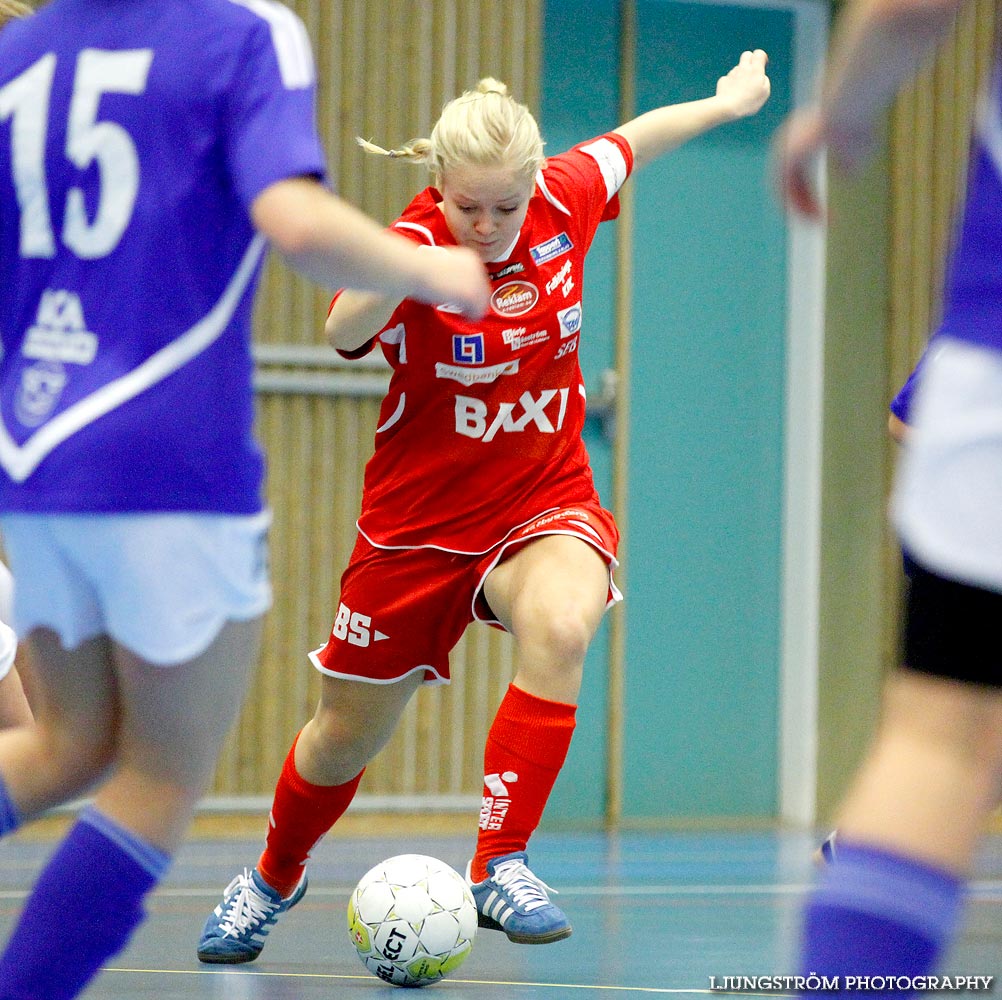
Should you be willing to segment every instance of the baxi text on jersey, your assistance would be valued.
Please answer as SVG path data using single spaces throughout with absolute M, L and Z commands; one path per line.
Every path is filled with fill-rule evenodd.
M 517 402 L 502 402 L 492 415 L 486 402 L 478 398 L 459 395 L 455 396 L 455 429 L 458 434 L 485 442 L 493 441 L 498 433 L 521 432 L 534 428 L 541 433 L 555 433 L 563 427 L 566 414 L 569 392 L 567 388 L 543 390 L 537 397 L 528 391 L 522 393 Z

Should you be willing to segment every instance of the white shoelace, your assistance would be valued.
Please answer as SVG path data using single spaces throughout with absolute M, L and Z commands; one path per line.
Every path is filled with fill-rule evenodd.
M 531 912 L 539 907 L 549 903 L 548 892 L 557 893 L 530 870 L 521 860 L 513 859 L 501 863 L 494 870 L 492 881 L 509 892 L 514 902 L 526 912 Z
M 249 870 L 245 868 L 242 875 L 237 875 L 231 882 L 223 894 L 228 899 L 225 911 L 220 920 L 220 926 L 225 936 L 238 936 L 247 930 L 250 925 L 266 921 L 279 906 L 263 896 L 253 883 Z M 231 893 L 236 893 L 230 898 Z

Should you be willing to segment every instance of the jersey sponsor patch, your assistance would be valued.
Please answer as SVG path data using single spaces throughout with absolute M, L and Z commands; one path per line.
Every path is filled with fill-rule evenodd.
M 494 272 L 490 272 L 489 276 L 492 281 L 496 281 L 515 273 L 520 273 L 525 270 L 524 265 L 520 262 L 514 262 Z
M 482 364 L 484 360 L 484 339 L 481 333 L 475 334 L 454 334 L 452 339 L 453 353 L 453 360 L 458 364 Z
M 531 248 L 530 253 L 535 263 L 540 265 L 568 252 L 573 248 L 573 244 L 565 231 L 543 243 Z
M 496 365 L 474 368 L 449 365 L 441 362 L 436 364 L 436 378 L 454 380 L 464 385 L 494 382 L 498 377 L 517 373 L 519 366 L 518 358 Z
M 21 381 L 15 400 L 14 413 L 24 427 L 36 427 L 47 420 L 58 404 L 69 379 L 64 364 L 88 365 L 94 360 L 98 346 L 98 337 L 87 329 L 80 298 L 74 292 L 47 289 L 43 292 L 38 306 L 35 323 L 26 331 L 21 352 L 24 357 L 34 360 L 35 364 L 22 370 Z
M 539 292 L 535 285 L 527 281 L 521 280 L 515 280 L 506 284 L 495 290 L 491 298 L 491 306 L 496 314 L 507 317 L 514 317 L 522 315 L 530 311 L 539 299 Z
M 574 286 L 573 276 L 571 274 L 572 262 L 569 258 L 546 284 L 545 288 L 547 295 L 551 295 L 556 288 L 563 286 L 562 290 L 565 298 L 570 294 Z
M 503 342 L 511 347 L 513 351 L 535 344 L 547 341 L 550 336 L 549 332 L 545 329 L 528 332 L 525 327 L 503 329 L 502 334 Z
M 557 316 L 560 329 L 560 334 L 561 338 L 566 338 L 576 334 L 581 330 L 582 316 L 582 307 L 580 302 L 557 312 Z
M 35 324 L 27 330 L 22 348 L 23 356 L 34 359 L 86 365 L 91 363 L 96 355 L 98 343 L 96 335 L 87 330 L 80 298 L 75 292 L 48 289 L 42 293 L 37 312 Z

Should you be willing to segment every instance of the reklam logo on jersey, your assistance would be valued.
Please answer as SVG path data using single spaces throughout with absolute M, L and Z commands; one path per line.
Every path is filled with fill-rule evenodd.
M 514 317 L 522 315 L 530 311 L 539 299 L 539 292 L 535 285 L 523 280 L 515 280 L 506 284 L 495 290 L 491 298 L 491 306 L 495 313 L 507 317 Z

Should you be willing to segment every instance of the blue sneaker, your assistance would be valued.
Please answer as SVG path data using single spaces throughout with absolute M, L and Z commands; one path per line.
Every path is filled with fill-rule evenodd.
M 487 878 L 482 882 L 473 884 L 470 878 L 471 863 L 467 865 L 466 877 L 478 909 L 478 927 L 503 931 L 512 942 L 524 944 L 544 944 L 570 937 L 572 928 L 565 914 L 549 900 L 548 892 L 555 892 L 527 868 L 527 855 L 523 852 L 513 852 L 490 860 L 487 865 Z
M 835 863 L 836 858 L 836 845 L 837 831 L 833 831 L 816 850 L 814 854 L 814 860 L 817 865 L 821 867 Z
M 236 964 L 253 961 L 260 953 L 271 927 L 276 923 L 278 916 L 290 909 L 303 898 L 307 889 L 307 880 L 305 872 L 293 893 L 285 899 L 263 881 L 256 869 L 249 871 L 245 868 L 242 874 L 235 877 L 224 891 L 223 899 L 206 921 L 197 949 L 197 958 L 204 963 Z

